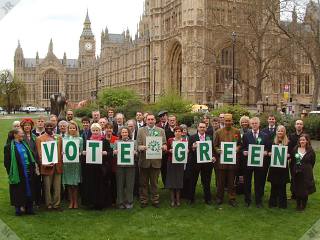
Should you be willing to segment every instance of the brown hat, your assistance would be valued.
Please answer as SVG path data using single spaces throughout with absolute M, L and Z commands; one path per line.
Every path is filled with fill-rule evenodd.
M 226 113 L 228 114 L 224 114 L 224 119 L 227 120 L 232 120 L 232 114 Z

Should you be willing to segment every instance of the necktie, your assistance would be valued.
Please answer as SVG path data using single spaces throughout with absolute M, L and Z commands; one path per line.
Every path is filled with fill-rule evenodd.
M 200 135 L 200 141 L 205 141 L 205 136 L 204 135 Z

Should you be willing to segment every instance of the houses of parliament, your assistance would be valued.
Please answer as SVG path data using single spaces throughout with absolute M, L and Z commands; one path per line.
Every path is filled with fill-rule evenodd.
M 247 30 L 244 4 L 246 0 L 144 0 L 144 11 L 138 22 L 137 32 L 132 36 L 128 30 L 120 34 L 110 33 L 106 27 L 101 33 L 101 49 L 99 55 L 96 51 L 96 39 L 91 29 L 91 21 L 87 12 L 79 42 L 79 55 L 77 59 L 68 59 L 66 52 L 61 60 L 54 53 L 54 43 L 50 41 L 47 54 L 44 59 L 40 59 L 37 52 L 35 58 L 26 58 L 23 53 L 23 48 L 19 42 L 15 52 L 14 61 L 14 72 L 16 77 L 25 83 L 26 91 L 24 105 L 28 105 L 44 107 L 50 106 L 50 95 L 57 93 L 64 92 L 69 102 L 75 103 L 85 100 L 95 98 L 98 91 L 110 88 L 126 88 L 134 90 L 146 102 L 153 102 L 158 100 L 160 96 L 172 90 L 183 98 L 199 104 L 213 104 L 217 102 L 230 102 L 232 98 L 233 86 L 234 81 L 236 101 L 241 104 L 248 105 L 256 104 L 252 86 L 256 85 L 255 81 L 256 77 L 252 62 L 243 51 L 238 43 L 245 39 Z M 283 93 L 285 84 L 290 87 L 290 100 L 295 100 L 302 104 L 310 104 L 313 90 L 313 78 L 310 65 L 303 55 L 298 52 L 296 55 L 299 68 L 298 74 L 288 75 L 279 71 L 279 67 L 270 70 L 262 85 L 263 99 L 267 98 L 268 104 L 278 104 L 283 101 Z

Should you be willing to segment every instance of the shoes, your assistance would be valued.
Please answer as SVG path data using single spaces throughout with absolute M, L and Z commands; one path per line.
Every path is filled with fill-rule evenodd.
M 262 203 L 257 203 L 256 206 L 258 208 L 262 208 L 263 207 Z
M 56 207 L 54 208 L 53 206 L 52 210 L 60 212 L 61 212 L 64 210 L 60 207 Z
M 171 202 L 170 206 L 173 207 L 175 207 L 175 202 Z
M 149 205 L 146 203 L 140 203 L 140 207 L 143 208 L 145 208 Z
M 118 209 L 126 209 L 126 206 L 124 204 L 120 204 L 118 207 Z
M 237 207 L 237 202 L 234 200 L 229 200 L 229 205 L 233 207 Z
M 22 216 L 22 212 L 21 211 L 19 212 L 15 212 L 15 216 Z
M 182 204 L 179 202 L 177 202 L 176 205 L 178 207 Z
M 133 203 L 128 203 L 124 205 L 126 206 L 125 207 L 128 209 L 132 209 L 133 207 Z
M 156 208 L 159 208 L 160 207 L 159 203 L 153 203 L 152 206 Z

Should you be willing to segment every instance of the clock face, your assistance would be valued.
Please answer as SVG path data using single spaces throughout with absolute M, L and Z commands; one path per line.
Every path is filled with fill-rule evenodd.
M 92 44 L 90 42 L 86 42 L 88 43 L 85 43 L 85 49 L 88 50 L 88 51 L 92 49 Z

